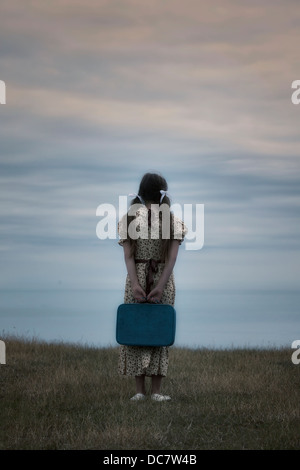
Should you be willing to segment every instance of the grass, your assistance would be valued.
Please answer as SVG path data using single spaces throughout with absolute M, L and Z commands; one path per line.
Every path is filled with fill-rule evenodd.
M 134 378 L 121 377 L 117 374 L 118 348 L 96 348 L 60 343 L 51 344 L 33 339 L 9 337 L 3 339 L 6 343 L 6 365 L 0 365 L 0 449 L 23 450 L 69 449 L 184 450 L 221 449 L 300 449 L 299 375 L 300 367 L 291 362 L 292 349 L 257 350 L 247 349 L 222 350 L 170 348 L 170 363 L 168 376 L 163 383 L 163 392 L 172 395 L 172 401 L 163 403 L 147 401 L 131 403 L 128 399 L 135 393 Z

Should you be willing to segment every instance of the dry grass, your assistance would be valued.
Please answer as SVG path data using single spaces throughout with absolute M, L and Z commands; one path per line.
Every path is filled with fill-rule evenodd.
M 128 400 L 134 392 L 134 379 L 117 376 L 118 348 L 101 349 L 64 344 L 49 344 L 33 340 L 5 337 L 7 365 L 0 365 L 1 399 L 0 420 L 1 424 L 0 449 L 113 449 L 142 450 L 255 449 L 300 449 L 299 377 L 300 367 L 293 364 L 291 360 L 292 350 L 283 349 L 271 350 L 219 350 L 171 348 L 169 375 L 164 381 L 163 390 L 174 398 L 166 404 L 149 401 L 133 403 Z

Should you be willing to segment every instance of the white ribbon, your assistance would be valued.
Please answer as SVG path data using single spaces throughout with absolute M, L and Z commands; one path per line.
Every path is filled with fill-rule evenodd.
M 168 192 L 164 190 L 160 190 L 161 196 L 160 200 L 160 204 L 161 204 L 164 197 L 166 196 L 170 197 L 169 193 Z
M 129 197 L 138 197 L 142 205 L 143 203 L 144 205 L 144 202 L 140 195 L 136 193 L 131 193 L 130 192 Z

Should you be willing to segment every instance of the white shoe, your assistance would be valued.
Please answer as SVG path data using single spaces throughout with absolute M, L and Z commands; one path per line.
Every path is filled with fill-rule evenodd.
M 138 401 L 143 400 L 147 397 L 145 395 L 141 393 L 138 393 L 136 394 L 129 400 L 134 401 Z
M 171 400 L 171 397 L 166 395 L 156 394 L 152 394 L 151 397 L 152 400 L 157 401 L 167 401 Z

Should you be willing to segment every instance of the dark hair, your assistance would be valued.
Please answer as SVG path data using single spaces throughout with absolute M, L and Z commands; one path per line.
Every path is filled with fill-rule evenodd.
M 146 173 L 142 178 L 140 183 L 138 192 L 138 196 L 131 201 L 131 205 L 144 203 L 145 204 L 151 203 L 152 204 L 160 204 L 161 195 L 160 190 L 168 191 L 168 186 L 167 182 L 164 177 L 156 173 Z M 162 260 L 166 260 L 168 257 L 172 235 L 173 219 L 173 215 L 170 211 L 170 238 L 166 239 L 161 239 L 161 256 Z M 127 234 L 131 247 L 131 253 L 133 257 L 135 255 L 136 247 L 136 240 L 131 239 L 128 235 L 128 226 L 127 229 Z M 166 194 L 162 200 L 162 204 L 166 204 L 170 208 L 171 203 L 169 198 Z M 128 215 L 127 221 L 129 227 L 130 222 L 136 217 Z M 162 213 L 160 211 L 160 217 L 162 217 Z

